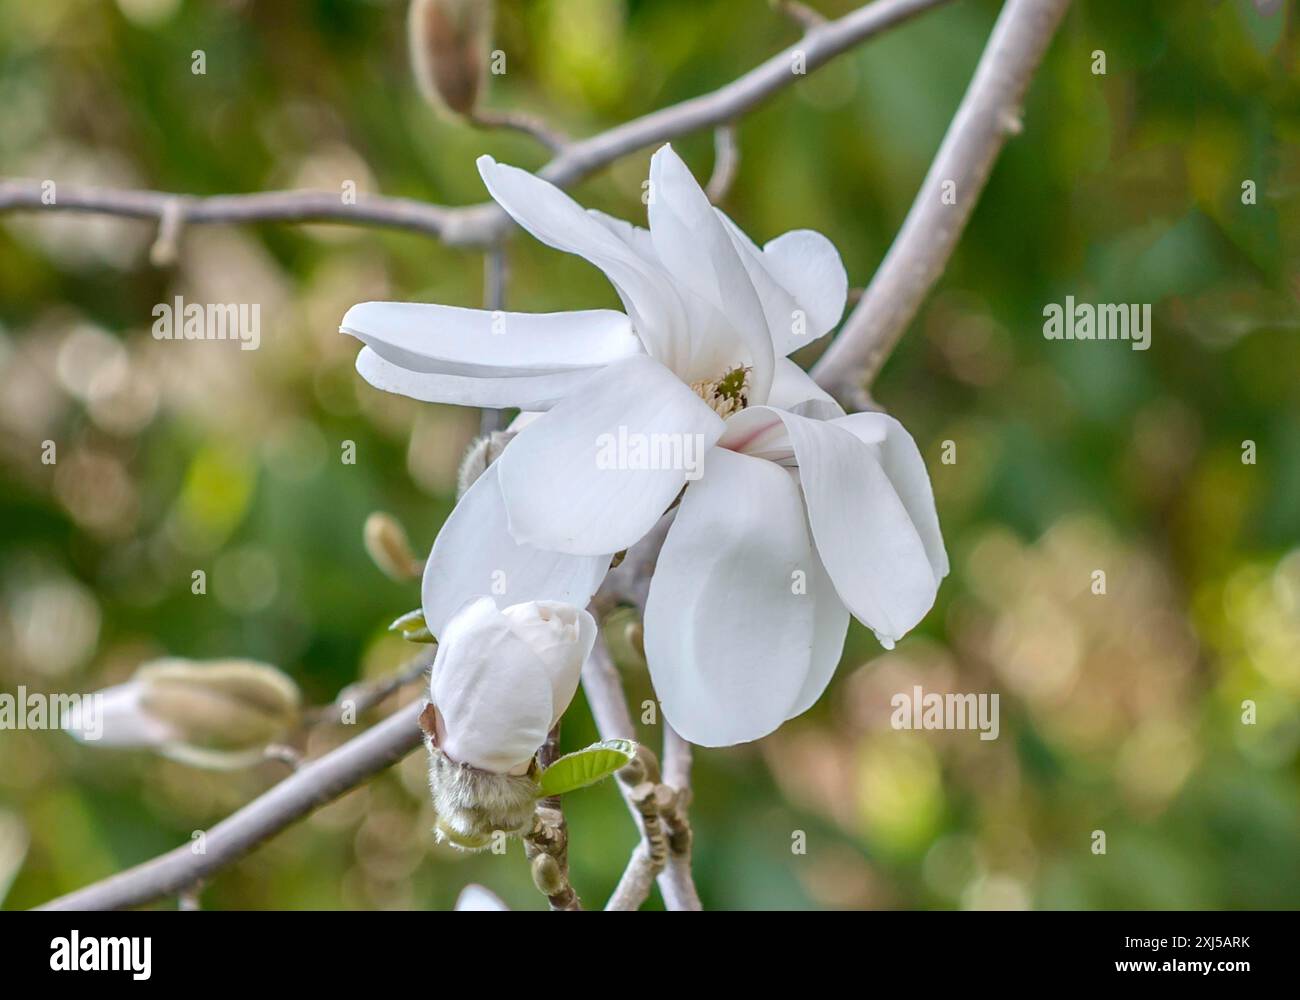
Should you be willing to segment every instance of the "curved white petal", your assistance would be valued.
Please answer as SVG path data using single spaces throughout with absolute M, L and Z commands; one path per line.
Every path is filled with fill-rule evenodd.
M 657 256 L 679 284 L 715 308 L 750 356 L 750 401 L 766 402 L 772 381 L 775 354 L 761 302 L 747 270 L 724 224 L 693 175 L 668 143 L 653 154 L 650 171 L 650 199 L 648 209 L 651 236 Z M 724 335 L 722 329 L 709 332 L 713 339 Z
M 843 408 L 798 365 L 783 356 L 776 359 L 773 385 L 767 402 L 769 406 L 787 410 L 818 419 L 826 420 L 845 415 Z
M 469 912 L 500 911 L 508 911 L 509 907 L 493 892 L 480 885 L 471 883 L 465 886 L 458 897 L 454 907 L 454 911 Z
M 342 319 L 341 332 L 357 337 L 389 361 L 414 371 L 480 377 L 503 377 L 544 374 L 600 366 L 642 351 L 627 316 L 609 309 L 541 314 L 481 310 L 422 303 L 365 302 L 351 307 Z
M 788 714 L 788 718 L 793 718 L 808 710 L 821 696 L 829 684 L 841 659 L 850 618 L 850 614 L 840 598 L 811 539 L 810 532 L 810 568 L 807 578 L 808 595 L 814 606 L 813 643 L 808 672 L 801 690 Z
M 921 538 L 936 578 L 941 580 L 949 574 L 950 565 L 942 537 L 932 486 L 924 460 L 912 436 L 898 420 L 884 413 L 859 413 L 832 420 L 834 424 L 848 430 L 865 443 L 875 446 L 881 464 L 898 494 Z
M 838 252 L 826 237 L 812 230 L 790 231 L 770 241 L 760 250 L 735 223 L 720 212 L 743 260 L 761 300 L 777 354 L 784 356 L 826 334 L 840 321 L 846 303 L 848 286 L 847 275 Z
M 687 741 L 706 746 L 723 746 L 757 739 L 775 730 L 801 704 L 812 673 L 823 688 L 828 647 L 835 641 L 834 614 L 818 615 L 818 600 L 840 604 L 833 590 L 809 588 L 818 564 L 805 524 L 802 496 L 790 472 L 763 460 L 717 449 L 709 453 L 704 479 L 688 487 L 658 559 L 645 609 L 645 643 L 648 666 L 666 719 Z M 815 634 L 819 623 L 829 630 L 822 638 Z
M 919 622 L 933 605 L 939 582 L 918 529 L 879 458 L 877 450 L 835 422 L 818 421 L 784 411 L 767 408 L 782 420 L 790 437 L 808 509 L 809 521 L 819 554 L 840 597 L 854 615 L 866 624 L 887 648 Z
M 357 372 L 375 388 L 426 402 L 493 408 L 517 407 L 530 410 L 548 410 L 560 400 L 575 393 L 599 372 L 599 368 L 517 377 L 475 377 L 414 371 L 389 361 L 367 346 L 359 352 L 356 363 Z
M 687 383 L 716 378 L 730 370 L 750 363 L 750 352 L 746 344 L 720 310 L 689 288 L 678 285 L 677 290 L 686 319 L 686 331 L 683 344 L 680 337 L 672 369 Z M 663 270 L 649 230 L 590 208 L 587 213 L 624 241 L 631 249 L 655 268 Z
M 618 361 L 596 376 L 582 394 L 562 401 L 543 418 L 529 425 L 508 445 L 497 464 L 511 532 L 516 541 L 554 551 L 588 555 L 616 552 L 635 543 L 653 526 L 690 477 L 698 477 L 704 454 L 723 431 L 723 421 L 668 369 L 645 355 Z
M 78 711 L 72 712 L 60 720 L 60 725 L 80 742 L 103 746 L 126 747 L 160 747 L 179 740 L 181 736 L 172 726 L 147 712 L 142 703 L 143 685 L 137 681 L 129 681 L 89 695 Z
M 553 712 L 552 688 L 544 667 L 529 645 L 508 628 L 504 618 L 490 597 L 479 597 L 456 611 L 444 626 L 432 669 L 431 698 L 441 715 L 446 730 L 439 743 L 442 750 L 454 761 L 504 774 L 530 758 L 546 740 Z
M 523 170 L 496 162 L 492 157 L 484 155 L 477 162 L 481 176 L 492 197 L 531 235 L 552 248 L 581 256 L 603 271 L 618 291 L 636 332 L 651 355 L 673 368 L 687 327 L 678 297 L 666 275 L 554 185 Z
M 789 466 L 794 467 L 794 453 L 789 434 L 782 420 L 772 407 L 762 406 L 747 408 L 727 417 L 725 431 L 717 443 L 719 447 L 746 455 Z
M 582 668 L 594 645 L 598 630 L 594 617 L 584 609 L 562 601 L 540 600 L 521 603 L 503 609 L 503 614 L 515 634 L 528 643 L 543 665 L 552 688 L 552 728 L 560 719 L 576 694 Z
M 438 637 L 447 620 L 470 597 L 491 594 L 499 608 L 533 600 L 553 600 L 584 608 L 605 576 L 612 555 L 576 556 L 543 550 L 516 542 L 510 535 L 498 478 L 499 462 L 494 462 L 465 492 L 439 532 L 423 574 L 422 601 L 426 625 Z

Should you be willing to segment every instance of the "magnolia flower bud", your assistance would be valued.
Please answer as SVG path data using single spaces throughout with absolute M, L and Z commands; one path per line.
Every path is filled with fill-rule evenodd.
M 365 547 L 372 560 L 385 575 L 397 582 L 404 582 L 419 577 L 423 570 L 423 562 L 415 557 L 403 527 L 392 515 L 377 511 L 368 516 L 364 526 L 363 535 Z
M 457 484 L 457 498 L 462 497 L 469 488 L 503 452 L 506 446 L 515 435 L 513 431 L 495 431 L 474 440 L 467 450 L 458 471 Z
M 498 610 L 492 598 L 480 597 L 464 605 L 444 626 L 432 671 L 429 706 L 421 718 L 431 759 L 430 781 L 440 836 L 458 846 L 472 849 L 486 846 L 494 832 L 520 832 L 531 819 L 539 789 L 534 778 L 536 753 L 575 695 L 582 667 L 594 643 L 598 627 L 590 614 L 571 605 L 552 601 L 529 602 Z
M 130 681 L 101 691 L 99 724 L 87 726 L 87 712 L 65 720 L 65 729 L 78 740 L 110 746 L 150 748 L 186 764 L 217 769 L 244 766 L 260 759 L 266 746 L 282 739 L 298 720 L 301 700 L 299 690 L 292 680 L 272 666 L 248 660 L 193 661 L 170 657 L 142 665 Z
M 408 15 L 408 38 L 412 64 L 421 93 L 438 112 L 467 116 L 474 110 L 484 86 L 490 52 L 493 6 L 491 0 L 413 0 Z

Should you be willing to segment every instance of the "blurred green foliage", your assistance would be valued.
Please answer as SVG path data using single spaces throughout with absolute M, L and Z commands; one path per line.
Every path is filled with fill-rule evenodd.
M 1300 903 L 1300 313 L 1300 52 L 1295 5 L 1264 15 L 1248 0 L 1089 0 L 1070 11 L 951 265 L 876 386 L 877 399 L 911 428 L 930 464 L 954 570 L 921 632 L 887 655 L 855 624 L 837 682 L 814 709 L 761 745 L 696 754 L 696 876 L 708 907 L 1293 907 Z M 175 267 L 152 267 L 146 223 L 32 214 L 0 218 L 0 690 L 90 690 L 118 680 L 152 655 L 248 656 L 280 665 L 319 703 L 353 680 L 388 673 L 410 652 L 383 627 L 418 603 L 418 585 L 390 583 L 365 557 L 360 527 L 371 510 L 390 510 L 425 548 L 452 506 L 456 461 L 478 426 L 476 414 L 383 396 L 354 375 L 355 344 L 335 331 L 345 308 L 368 297 L 480 304 L 482 258 L 416 236 L 320 226 L 194 227 Z M 546 156 L 529 138 L 474 130 L 433 118 L 409 79 L 400 2 L 0 1 L 0 175 L 206 194 L 340 185 L 455 204 L 482 200 L 477 154 L 535 168 Z M 724 208 L 760 242 L 796 226 L 822 230 L 840 247 L 853 285 L 865 285 L 899 225 L 969 79 L 997 11 L 993 0 L 961 0 L 870 43 L 782 93 L 740 123 L 741 166 Z M 509 60 L 489 99 L 584 135 L 726 83 L 796 37 L 761 0 L 501 0 L 496 39 Z M 140 754 L 90 749 L 48 732 L 0 732 L 0 900 L 26 908 L 183 842 L 270 785 L 278 765 L 235 776 L 202 774 Z M 215 878 L 203 904 L 225 908 L 449 907 L 466 881 L 481 881 L 521 908 L 541 906 L 520 855 L 465 857 L 432 845 L 420 754 Z M 594 904 L 614 887 L 635 835 L 610 781 L 568 797 L 574 884 Z M 510 244 L 510 306 L 544 311 L 617 304 L 609 285 L 586 263 L 520 238 Z M 888 697 L 912 687 L 1002 693 L 1001 738 L 890 730 Z M 262 303 L 262 347 L 152 341 L 150 309 L 172 297 Z M 1153 346 L 1045 341 L 1041 309 L 1065 299 L 1153 304 Z M 580 185 L 582 202 L 639 221 L 648 150 Z M 581 698 L 565 722 L 566 750 L 597 738 Z M 649 681 L 612 625 L 638 714 Z M 709 135 L 677 143 L 700 177 L 712 166 Z M 349 735 L 324 729 L 307 744 L 317 753 Z M 42 441 L 57 442 L 58 465 L 40 464 Z M 191 593 L 193 570 L 207 572 L 208 594 Z M 1089 588 L 1095 569 L 1107 571 L 1107 594 Z M 1258 705 L 1255 725 L 1242 725 L 1242 701 Z M 340 461 L 343 441 L 356 442 L 356 465 Z

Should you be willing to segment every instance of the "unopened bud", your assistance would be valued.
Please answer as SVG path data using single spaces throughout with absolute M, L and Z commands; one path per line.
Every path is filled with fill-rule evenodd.
M 593 645 L 598 627 L 585 610 L 557 602 L 527 602 L 499 610 L 491 598 L 481 597 L 467 603 L 442 627 L 437 655 L 431 671 L 430 704 L 420 718 L 430 756 L 430 783 L 439 837 L 460 848 L 474 850 L 489 845 L 494 832 L 519 833 L 529 827 L 541 789 L 537 781 L 536 753 L 576 693 L 581 668 Z
M 534 884 L 540 892 L 549 897 L 556 895 L 564 888 L 564 878 L 560 865 L 555 857 L 546 853 L 539 853 L 532 861 L 531 868 Z
M 194 661 L 169 657 L 142 665 L 130 681 L 102 691 L 102 718 L 93 730 L 82 724 L 68 725 L 69 731 L 81 741 L 121 747 L 148 747 L 183 763 L 218 769 L 245 766 L 260 760 L 267 745 L 281 742 L 299 720 L 301 697 L 297 685 L 277 668 L 251 660 Z
M 628 622 L 625 628 L 625 639 L 641 660 L 645 661 L 644 632 L 643 622 L 639 619 Z
M 364 525 L 363 536 L 366 550 L 372 560 L 385 575 L 397 582 L 403 582 L 420 577 L 423 571 L 423 563 L 415 557 L 403 527 L 392 515 L 377 511 L 369 515 Z
M 412 65 L 421 93 L 437 112 L 468 116 L 475 108 L 484 88 L 490 55 L 493 6 L 491 0 L 413 0 L 409 9 L 408 36 Z
M 494 431 L 475 440 L 467 450 L 458 472 L 458 481 L 457 498 L 461 497 L 486 470 L 490 464 L 498 458 L 516 434 L 510 431 Z

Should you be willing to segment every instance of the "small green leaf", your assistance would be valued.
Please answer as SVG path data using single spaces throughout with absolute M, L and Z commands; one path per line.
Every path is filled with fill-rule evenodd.
M 612 774 L 628 764 L 635 758 L 635 744 L 627 740 L 615 739 L 599 742 L 582 750 L 562 756 L 540 774 L 539 781 L 541 796 L 559 795 L 594 783 Z
M 403 638 L 408 641 L 420 643 L 435 643 L 436 639 L 429 630 L 425 622 L 422 610 L 416 609 L 397 618 L 389 627 L 389 631 L 400 631 Z

